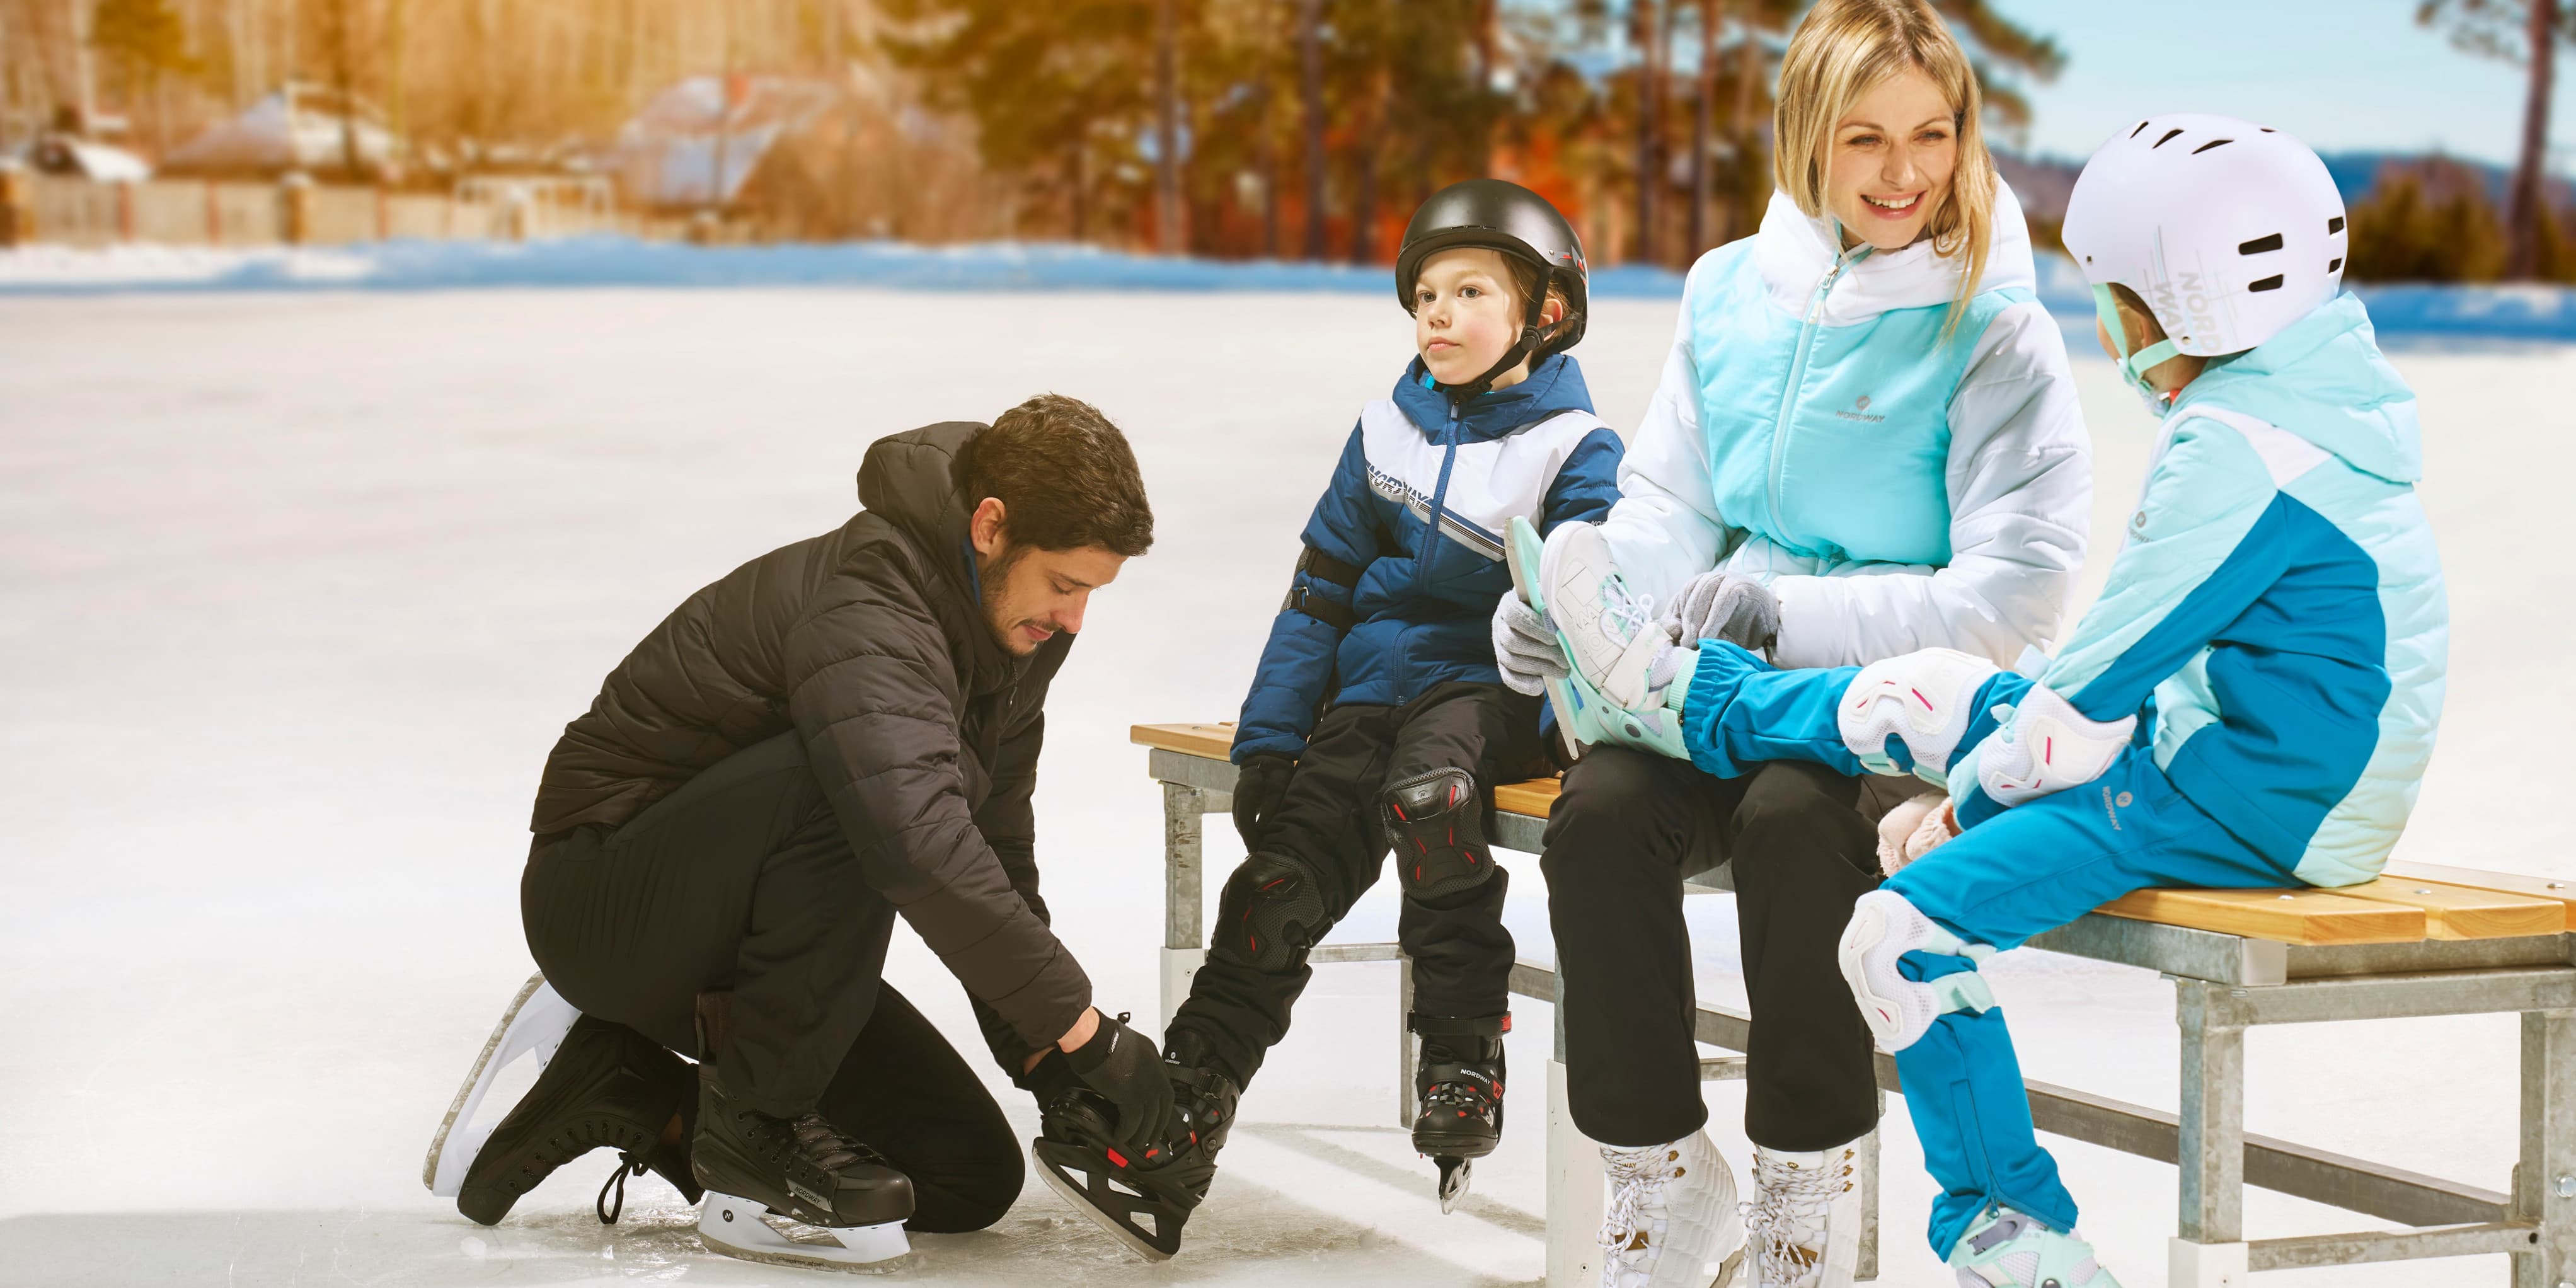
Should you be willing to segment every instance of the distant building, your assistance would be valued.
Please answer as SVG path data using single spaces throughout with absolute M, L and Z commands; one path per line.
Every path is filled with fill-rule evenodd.
M 349 177 L 350 145 L 355 144 L 357 174 L 372 178 L 393 170 L 400 152 L 397 141 L 372 110 L 361 104 L 343 103 L 337 94 L 316 87 L 290 84 L 234 117 L 214 125 L 169 153 L 161 166 L 164 173 L 203 176 L 268 178 L 290 172 Z
M 830 114 L 842 96 L 831 84 L 817 80 L 772 76 L 700 76 L 684 80 L 658 93 L 622 129 L 604 161 L 627 203 L 661 209 L 733 208 L 742 204 L 756 176 L 786 142 L 807 133 Z

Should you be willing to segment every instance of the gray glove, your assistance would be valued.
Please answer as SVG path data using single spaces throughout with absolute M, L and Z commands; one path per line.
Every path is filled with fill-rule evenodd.
M 1713 570 L 1700 575 L 1687 584 L 1661 622 L 1676 644 L 1689 646 L 1703 639 L 1719 639 L 1767 655 L 1778 639 L 1781 613 L 1779 602 L 1769 590 L 1756 581 Z
M 1504 685 L 1516 692 L 1534 697 L 1543 693 L 1545 680 L 1566 678 L 1571 670 L 1553 629 L 1542 615 L 1523 602 L 1516 592 L 1502 595 L 1493 618 L 1492 635 L 1497 663 Z

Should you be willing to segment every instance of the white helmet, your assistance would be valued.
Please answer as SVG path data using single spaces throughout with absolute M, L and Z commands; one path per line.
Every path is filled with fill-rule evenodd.
M 2103 145 L 2088 162 L 2072 189 L 2063 225 L 2063 242 L 2094 289 L 2098 313 L 2116 346 L 2127 348 L 2108 286 L 2124 285 L 2146 302 L 2169 339 L 2122 360 L 2125 374 L 2136 384 L 2145 370 L 2179 354 L 2218 356 L 2254 348 L 2336 296 L 2347 256 L 2346 211 L 2337 187 L 2316 153 L 2290 135 L 2234 118 L 2202 114 L 2167 114 L 2147 118 Z

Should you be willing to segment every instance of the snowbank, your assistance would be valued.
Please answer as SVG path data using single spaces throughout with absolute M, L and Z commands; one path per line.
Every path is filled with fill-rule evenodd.
M 0 295 L 317 289 L 413 291 L 491 288 L 858 286 L 900 290 L 979 291 L 1385 292 L 1383 267 L 1272 261 L 1228 261 L 1151 257 L 1057 243 L 995 243 L 934 247 L 885 242 L 711 248 L 602 236 L 532 243 L 402 241 L 335 248 L 214 249 L 138 245 L 89 250 L 44 246 L 0 253 Z M 2382 336 L 2576 341 L 2576 291 L 2554 287 L 2379 286 L 2360 289 Z M 2090 353 L 2093 305 L 2072 261 L 2049 255 L 2040 264 L 2040 297 L 2066 327 L 2071 347 Z M 1659 268 L 1619 267 L 1595 273 L 1591 291 L 1596 298 L 1679 299 L 1683 275 Z

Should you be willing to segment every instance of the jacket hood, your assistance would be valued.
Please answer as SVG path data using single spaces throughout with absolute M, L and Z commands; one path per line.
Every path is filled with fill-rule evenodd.
M 1847 265 L 1826 302 L 1821 323 L 1831 326 L 1852 325 L 1893 310 L 1947 305 L 1954 298 L 1965 261 L 1937 255 L 1928 239 L 1893 252 L 1869 251 Z M 1781 308 L 1802 317 L 1811 306 L 1818 286 L 1843 256 L 1837 222 L 1828 217 L 1809 218 L 1786 193 L 1775 192 L 1756 236 L 1756 262 L 1772 300 Z M 2036 290 L 2035 260 L 2022 210 L 2009 186 L 1998 180 L 1990 251 L 1978 293 L 2014 288 Z
M 1561 353 L 1547 356 L 1534 366 L 1529 377 L 1518 384 L 1477 395 L 1458 409 L 1457 422 L 1467 440 L 1497 439 L 1566 411 L 1592 412 L 1593 405 L 1579 365 L 1569 356 Z M 1417 356 L 1393 389 L 1392 400 L 1416 426 L 1433 433 L 1451 422 L 1452 408 L 1448 398 L 1435 387 L 1424 362 Z
M 2420 426 L 2415 395 L 2378 348 L 2366 308 L 2356 296 L 2344 292 L 2258 347 L 2218 363 L 2182 391 L 2168 417 L 2202 403 L 2251 415 L 2294 434 L 2364 472 L 2395 483 L 2415 483 L 2423 477 Z
M 870 445 L 857 476 L 858 498 L 864 509 L 901 527 L 923 550 L 935 552 L 961 552 L 967 548 L 969 508 L 954 478 L 953 465 L 966 444 L 987 426 L 974 422 L 944 422 L 884 437 Z M 955 557 L 934 559 L 963 588 L 974 579 L 965 555 L 958 553 Z

